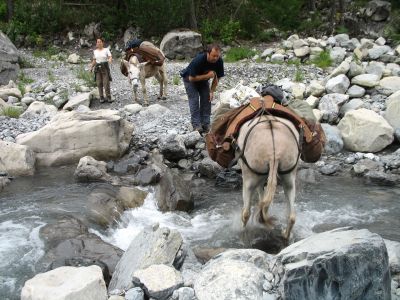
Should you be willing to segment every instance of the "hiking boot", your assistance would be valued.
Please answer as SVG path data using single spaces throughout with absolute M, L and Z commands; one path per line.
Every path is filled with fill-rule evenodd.
M 203 128 L 204 133 L 208 133 L 210 130 L 210 125 L 206 124 L 208 125 L 202 125 L 202 130 Z
M 193 131 L 197 131 L 201 134 L 203 132 L 203 128 L 200 126 L 193 126 Z
M 112 103 L 113 101 L 111 97 L 107 97 L 106 100 L 108 103 Z
M 100 98 L 99 102 L 102 103 L 106 102 L 105 101 L 105 98 L 104 97 L 100 97 Z

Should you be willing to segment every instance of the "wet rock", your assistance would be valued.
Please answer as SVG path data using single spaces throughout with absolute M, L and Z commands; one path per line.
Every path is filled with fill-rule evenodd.
M 215 185 L 219 187 L 225 187 L 238 188 L 242 186 L 242 178 L 240 174 L 235 171 L 231 170 L 224 170 L 220 172 L 216 175 L 215 181 Z
M 127 157 L 125 157 L 113 164 L 112 169 L 115 173 L 122 174 L 129 172 L 135 173 L 140 169 L 140 165 L 144 159 L 139 156 L 135 154 L 131 154 Z
M 220 172 L 224 169 L 222 167 L 218 165 L 215 161 L 211 160 L 211 158 L 207 157 L 200 162 L 198 169 L 199 168 L 200 175 L 201 174 L 209 178 L 215 178 L 219 172 Z
M 384 242 L 381 237 L 366 230 L 350 230 L 346 228 L 341 228 L 314 235 L 289 246 L 278 254 L 274 267 L 274 271 L 280 274 L 282 279 L 279 284 L 279 290 L 282 297 L 286 299 L 319 299 L 328 295 L 333 298 L 340 294 L 343 298 L 354 299 L 390 299 L 390 279 L 388 257 Z
M 104 271 L 105 279 L 109 280 L 110 276 L 114 271 L 116 266 L 122 255 L 123 251 L 101 240 L 101 238 L 94 234 L 87 233 L 71 238 L 66 238 L 53 247 L 46 251 L 45 255 L 41 258 L 37 265 L 39 270 L 50 270 L 62 266 L 78 266 L 79 264 L 86 265 L 98 265 Z
M 178 161 L 178 160 L 186 157 L 186 150 L 183 137 L 179 135 L 171 134 L 172 135 L 165 136 L 161 138 L 158 144 L 158 146 L 161 152 L 165 157 L 166 159 L 174 161 Z
M 381 170 L 381 164 L 378 162 L 368 159 L 362 159 L 356 163 L 353 167 L 353 171 L 355 175 L 363 175 L 371 171 L 377 171 Z
M 137 174 L 135 178 L 138 185 L 142 185 L 144 186 L 158 183 L 160 181 L 161 177 L 161 169 L 155 165 L 150 165 L 140 170 Z
M 180 173 L 177 169 L 164 169 L 162 175 L 161 179 L 155 190 L 155 195 L 159 209 L 163 211 L 171 211 L 176 210 L 185 211 L 189 211 L 194 208 L 194 204 L 192 194 L 190 188 L 190 184 L 186 181 L 182 177 Z
M 182 238 L 179 232 L 165 228 L 154 227 L 153 229 L 144 229 L 133 239 L 129 247 L 123 255 L 117 266 L 110 283 L 109 288 L 110 291 L 117 289 L 128 289 L 132 287 L 133 274 L 138 270 L 143 269 L 155 264 L 163 264 L 171 266 L 175 259 L 175 257 L 182 245 Z
M 123 205 L 124 209 L 129 209 L 139 207 L 143 205 L 144 201 L 148 194 L 148 192 L 135 187 L 121 187 L 118 192 L 117 197 L 118 200 L 121 201 L 122 205 Z
M 73 267 L 62 267 L 45 273 L 39 274 L 25 283 L 21 293 L 21 300 L 31 300 L 48 299 L 52 297 L 56 294 L 58 299 L 76 299 L 99 300 L 107 300 L 107 292 L 105 283 L 102 277 L 101 269 L 97 266 L 90 266 L 77 268 Z
M 81 235 L 88 233 L 88 228 L 79 220 L 73 217 L 63 217 L 55 222 L 54 224 L 47 224 L 41 228 L 39 232 L 41 240 L 43 240 L 46 248 L 52 248 L 62 241 L 70 238 L 74 238 Z
M 166 265 L 160 264 L 155 264 L 143 269 L 138 270 L 133 273 L 132 279 L 134 284 L 140 286 L 145 292 L 148 297 L 151 297 L 156 299 L 165 300 L 172 294 L 174 290 L 178 289 L 183 286 L 183 279 L 180 273 L 172 267 Z
M 320 172 L 325 175 L 333 175 L 339 170 L 339 166 L 332 164 L 328 164 L 326 165 L 325 165 L 320 168 Z
M 0 171 L 6 172 L 14 176 L 33 175 L 35 171 L 35 165 L 36 157 L 34 152 L 28 147 L 23 145 L 19 145 L 11 142 L 5 142 L 0 140 Z
M 398 175 L 389 174 L 382 171 L 368 171 L 364 176 L 364 177 L 368 183 L 372 183 L 380 185 L 394 186 L 400 183 L 400 176 Z
M 98 161 L 93 158 L 89 156 L 85 156 L 80 159 L 77 167 L 74 173 L 74 177 L 80 182 L 102 181 L 104 182 L 111 181 L 111 176 L 107 173 L 106 162 Z
M 117 198 L 117 192 L 113 188 L 106 186 L 102 186 L 104 187 L 99 187 L 89 194 L 87 202 L 87 212 L 88 218 L 96 224 L 100 225 L 105 227 L 110 225 L 118 219 L 122 213 L 124 209 L 123 205 Z

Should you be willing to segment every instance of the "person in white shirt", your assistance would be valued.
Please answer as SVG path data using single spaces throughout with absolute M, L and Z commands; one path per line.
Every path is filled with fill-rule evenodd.
M 100 103 L 106 102 L 112 102 L 110 88 L 110 81 L 112 81 L 109 64 L 112 62 L 112 56 L 109 48 L 104 48 L 104 43 L 102 39 L 98 38 L 96 42 L 96 49 L 94 50 L 93 57 L 90 70 L 95 72 L 95 77 L 97 85 L 99 92 L 100 99 Z M 104 87 L 106 98 L 104 98 L 103 87 Z

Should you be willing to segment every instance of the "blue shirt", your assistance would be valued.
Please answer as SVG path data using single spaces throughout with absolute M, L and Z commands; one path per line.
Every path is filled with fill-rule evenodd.
M 190 76 L 194 77 L 198 75 L 203 75 L 209 72 L 210 71 L 214 71 L 216 74 L 218 78 L 220 78 L 224 76 L 224 72 L 223 61 L 221 57 L 214 63 L 211 63 L 207 61 L 207 54 L 206 52 L 198 54 L 193 60 L 192 60 L 188 66 L 188 67 L 181 71 L 180 75 L 184 78 L 188 78 Z M 208 80 L 203 80 L 206 81 Z

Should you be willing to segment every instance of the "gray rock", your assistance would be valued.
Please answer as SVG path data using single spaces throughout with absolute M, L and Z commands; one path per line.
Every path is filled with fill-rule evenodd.
M 350 85 L 350 80 L 343 74 L 341 74 L 328 80 L 327 84 L 326 85 L 326 90 L 328 94 L 330 93 L 334 93 L 345 94 L 347 90 Z
M 334 230 L 314 235 L 289 246 L 278 254 L 274 271 L 279 273 L 282 278 L 279 285 L 279 290 L 283 299 L 334 299 L 338 297 L 345 299 L 363 299 L 367 300 L 390 299 L 390 278 L 388 256 L 384 242 L 381 237 L 366 230 L 350 230 L 346 228 L 340 228 Z
M 18 62 L 19 54 L 17 49 L 7 36 L 0 30 L 0 54 L 1 52 L 0 59 L 0 86 L 8 84 L 10 80 L 16 80 L 20 68 L 19 67 Z
M 321 98 L 319 103 L 318 108 L 321 112 L 323 114 L 322 119 L 330 123 L 333 123 L 337 121 L 339 114 L 339 110 L 342 105 L 349 100 L 349 96 L 347 95 L 335 93 L 334 93 L 332 94 L 328 94 L 324 96 Z
M 346 50 L 344 48 L 338 47 L 334 47 L 330 52 L 330 58 L 333 60 L 334 64 L 340 64 L 344 59 L 346 54 Z
M 179 271 L 175 270 L 173 267 L 161 264 L 153 265 L 146 268 L 135 271 L 132 278 L 135 285 L 138 285 L 142 287 L 148 297 L 151 297 L 160 300 L 167 300 L 170 295 L 172 295 L 173 291 L 183 286 L 183 279 Z
M 171 300 L 195 300 L 195 293 L 193 289 L 189 287 L 182 287 L 174 291 L 171 297 Z
M 190 188 L 190 184 L 181 176 L 180 172 L 176 169 L 163 169 L 161 180 L 155 189 L 155 195 L 159 209 L 163 211 L 174 211 L 172 210 L 187 211 L 193 209 L 194 205 L 192 194 Z
M 346 94 L 349 95 L 350 98 L 356 98 L 363 97 L 365 94 L 365 89 L 357 85 L 353 85 L 347 90 Z
M 199 173 L 209 178 L 215 178 L 219 172 L 220 172 L 224 169 L 222 167 L 218 165 L 215 161 L 211 160 L 211 158 L 207 157 L 200 162 L 199 167 Z
M 117 198 L 117 192 L 111 187 L 107 185 L 96 188 L 90 193 L 88 197 L 87 204 L 87 212 L 88 218 L 96 224 L 106 227 L 110 225 L 118 219 L 122 213 L 124 209 L 123 205 Z
M 172 134 L 165 136 L 161 137 L 160 142 L 159 140 L 158 146 L 162 154 L 164 155 L 166 159 L 173 161 L 178 161 L 178 160 L 186 157 L 186 150 L 185 146 L 184 139 L 181 135 Z
M 352 99 L 341 107 L 339 111 L 340 115 L 345 115 L 348 111 L 355 110 L 366 106 L 363 100 L 358 98 L 353 98 L 355 99 Z
M 335 154 L 340 152 L 343 148 L 343 140 L 342 140 L 340 132 L 338 128 L 334 126 L 332 126 L 328 124 L 322 123 L 324 124 L 321 124 L 324 131 L 326 137 L 325 152 L 328 154 Z
M 368 54 L 369 58 L 374 60 L 378 59 L 384 54 L 385 54 L 391 50 L 392 49 L 388 46 L 374 46 L 374 47 L 368 50 Z
M 358 75 L 364 74 L 363 73 L 363 67 L 360 65 L 354 62 L 351 62 L 350 64 L 350 68 L 347 75 L 348 75 L 349 78 L 352 78 Z
M 151 229 L 144 229 L 135 237 L 117 265 L 109 286 L 109 291 L 116 289 L 128 289 L 132 287 L 132 281 L 133 275 L 137 270 L 146 268 L 155 264 L 164 264 L 172 267 L 172 265 L 178 252 L 182 245 L 182 238 L 179 232 L 165 228 L 159 228 L 156 226 Z
M 379 22 L 386 20 L 390 15 L 391 7 L 391 3 L 387 1 L 375 0 L 373 0 L 368 2 L 365 12 L 365 15 L 371 19 L 372 21 Z
M 203 138 L 199 132 L 197 131 L 193 131 L 189 133 L 182 136 L 184 141 L 185 146 L 188 148 L 193 148 L 198 142 L 203 140 Z
M 338 170 L 340 168 L 336 165 L 332 164 L 328 164 L 326 165 L 325 165 L 320 168 L 320 172 L 325 175 L 331 175 L 335 174 Z
M 144 186 L 154 184 L 160 181 L 161 175 L 161 169 L 154 165 L 152 165 L 140 170 L 136 176 L 136 180 L 135 181 L 138 185 L 142 185 Z
M 181 59 L 185 58 L 187 59 L 192 58 L 198 53 L 202 50 L 201 34 L 193 31 L 171 31 L 166 34 L 161 41 L 160 48 L 168 59 Z
M 144 300 L 144 292 L 141 288 L 137 287 L 130 289 L 125 293 L 125 297 L 124 300 Z
M 269 267 L 272 257 L 262 251 L 254 249 L 245 249 L 241 250 L 233 250 L 227 251 L 216 256 L 207 263 L 194 282 L 194 288 L 196 296 L 199 300 L 218 300 L 222 299 L 263 300 L 264 286 L 267 286 L 268 278 L 273 279 L 269 272 Z

